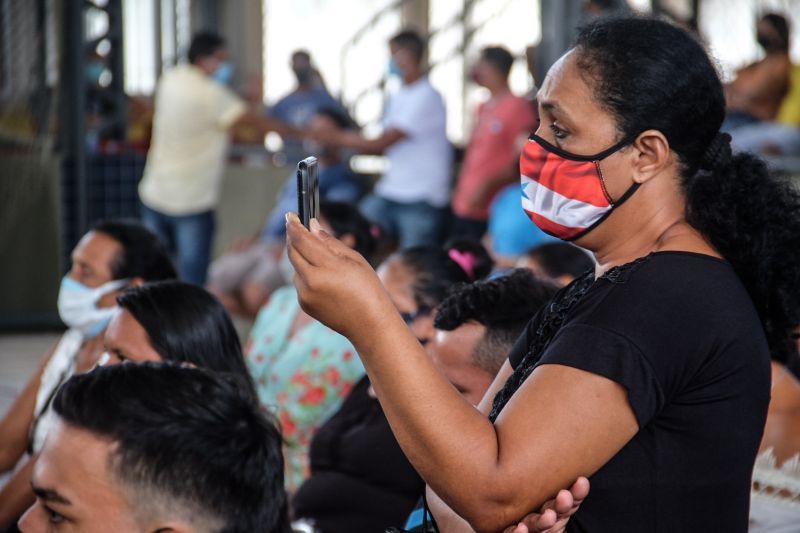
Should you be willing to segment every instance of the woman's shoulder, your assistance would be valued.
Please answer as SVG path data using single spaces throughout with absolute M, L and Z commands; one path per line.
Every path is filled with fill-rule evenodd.
M 687 275 L 691 277 L 710 275 L 716 275 L 721 271 L 732 270 L 731 265 L 722 258 L 706 254 L 688 251 L 671 250 L 667 251 L 656 251 L 625 264 L 614 267 L 605 272 L 600 278 L 615 283 L 626 283 L 630 281 L 634 282 L 653 277 L 669 281 L 675 278 L 681 278 Z
M 655 252 L 626 264 L 612 268 L 600 276 L 598 286 L 613 294 L 617 298 L 658 300 L 697 300 L 701 294 L 706 301 L 712 301 L 717 298 L 746 297 L 746 291 L 729 262 L 721 258 L 699 253 L 678 251 Z
M 689 252 L 656 252 L 631 262 L 611 269 L 597 279 L 571 315 L 572 321 L 620 329 L 630 332 L 674 331 L 678 328 L 693 332 L 704 326 L 708 335 L 713 330 L 720 333 L 732 323 L 737 323 L 741 334 L 755 334 L 761 327 L 755 308 L 744 286 L 729 263 L 717 257 Z

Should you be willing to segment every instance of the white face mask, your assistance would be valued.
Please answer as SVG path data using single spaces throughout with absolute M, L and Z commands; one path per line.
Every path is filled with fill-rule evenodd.
M 62 321 L 68 326 L 79 330 L 88 338 L 94 337 L 103 331 L 115 314 L 118 307 L 98 308 L 96 304 L 103 296 L 126 285 L 129 280 L 114 280 L 95 288 L 90 288 L 66 276 L 62 279 L 58 299 L 58 310 Z

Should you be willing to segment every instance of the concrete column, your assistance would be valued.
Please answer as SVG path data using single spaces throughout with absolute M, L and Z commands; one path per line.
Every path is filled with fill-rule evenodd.
M 415 29 L 424 35 L 428 33 L 429 29 L 429 0 L 408 0 L 401 5 L 401 18 L 403 27 Z
M 249 0 L 244 2 L 228 0 L 220 4 L 219 10 L 220 14 L 219 31 L 225 37 L 231 60 L 235 66 L 233 82 L 233 87 L 239 87 L 250 79 L 256 77 L 261 77 L 263 65 L 263 30 L 262 25 L 263 17 L 261 1 Z
M 202 31 L 221 32 L 220 21 L 220 14 L 222 11 L 223 0 L 192 0 L 190 4 L 191 29 L 193 34 Z M 224 4 L 231 4 L 238 5 L 238 2 L 230 2 L 224 0 Z
M 580 24 L 583 0 L 541 0 L 540 4 L 542 33 L 541 41 L 537 47 L 535 71 L 535 81 L 537 86 L 541 84 L 549 68 L 568 48 L 575 36 L 575 28 Z

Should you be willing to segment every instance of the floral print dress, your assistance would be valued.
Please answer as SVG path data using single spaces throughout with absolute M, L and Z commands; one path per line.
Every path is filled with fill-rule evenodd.
M 350 341 L 317 321 L 304 325 L 290 338 L 291 328 L 300 309 L 295 286 L 286 286 L 274 292 L 269 302 L 259 313 L 245 347 L 245 355 L 249 369 L 255 381 L 261 404 L 275 414 L 281 425 L 285 442 L 286 480 L 287 489 L 294 492 L 309 475 L 308 449 L 311 439 L 319 426 L 331 415 L 337 411 L 355 383 L 366 373 Z

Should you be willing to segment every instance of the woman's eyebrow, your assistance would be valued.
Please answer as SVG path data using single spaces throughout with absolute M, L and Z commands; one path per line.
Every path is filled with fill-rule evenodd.
M 540 99 L 537 94 L 537 101 L 541 108 L 549 112 L 558 114 L 560 117 L 569 122 L 571 121 L 569 113 L 558 103 L 558 101 L 546 99 Z
M 559 110 L 560 108 L 556 102 L 549 100 L 544 99 L 537 95 L 537 101 L 541 107 L 549 111 L 554 110 Z

